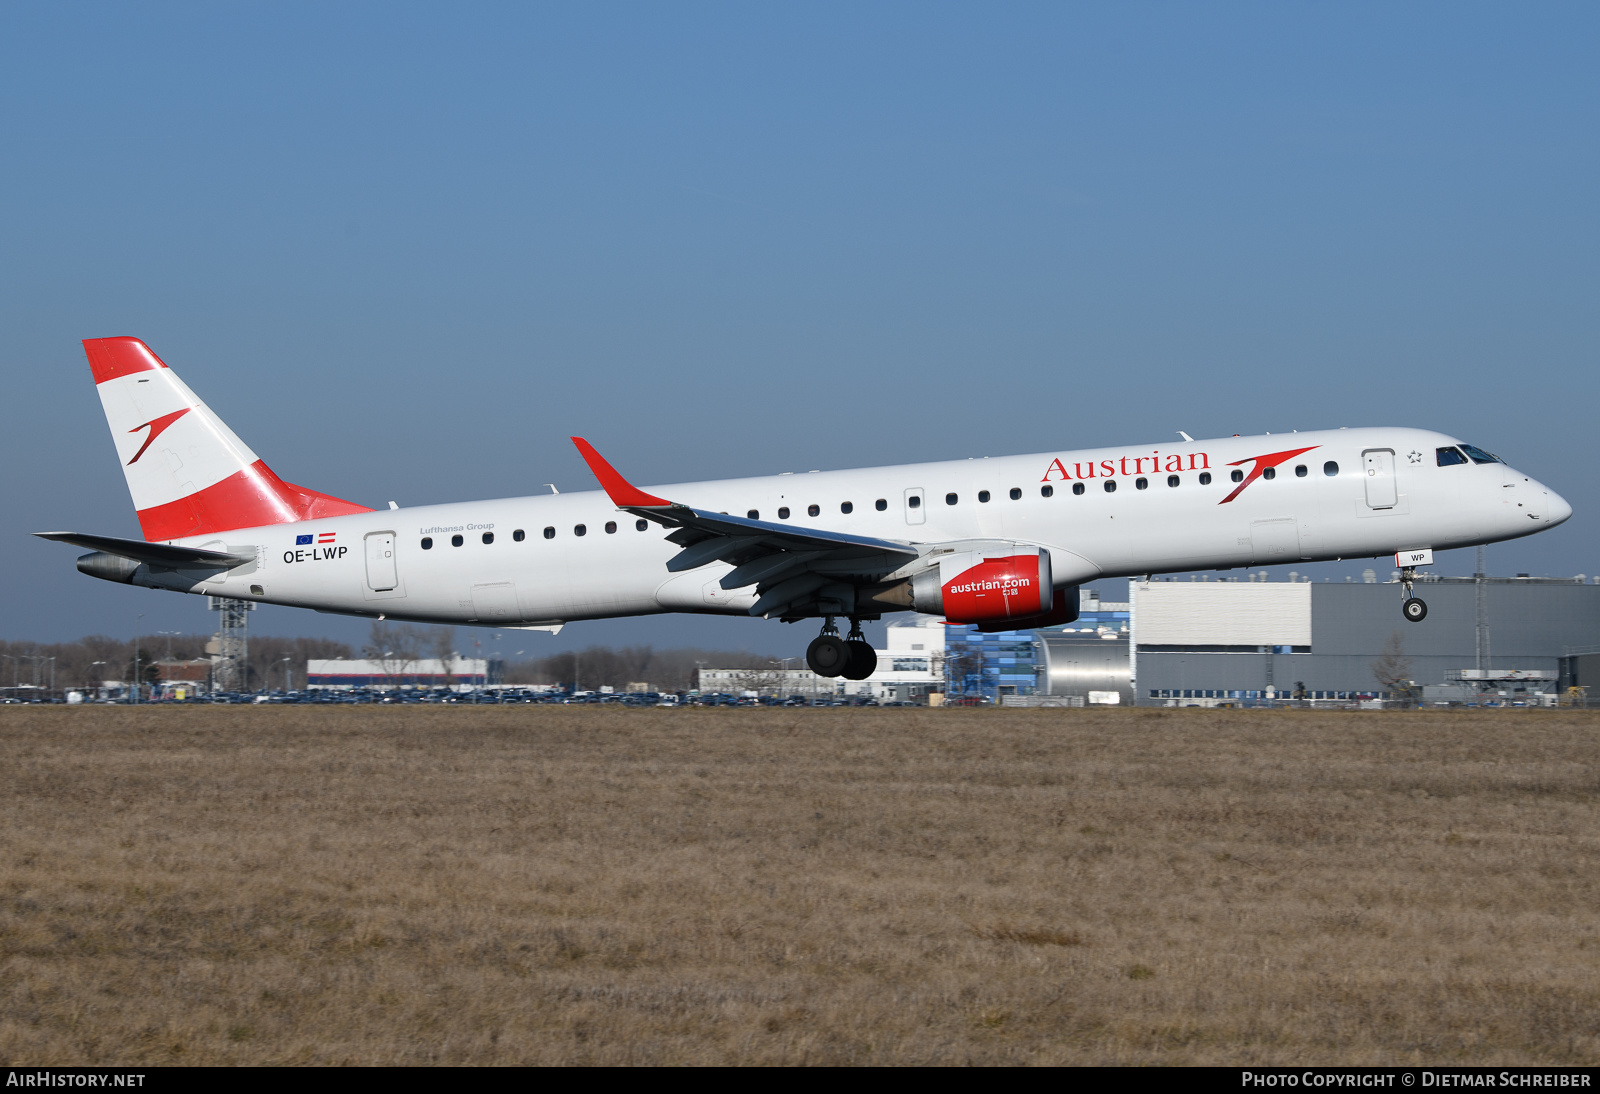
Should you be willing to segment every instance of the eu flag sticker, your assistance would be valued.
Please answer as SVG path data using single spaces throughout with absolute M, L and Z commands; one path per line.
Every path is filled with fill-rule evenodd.
M 296 546 L 312 544 L 313 540 L 312 535 L 306 534 L 304 535 L 297 535 L 296 542 Z

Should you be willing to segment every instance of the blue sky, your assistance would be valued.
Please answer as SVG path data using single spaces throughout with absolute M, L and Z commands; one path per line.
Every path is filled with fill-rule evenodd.
M 0 10 L 0 347 L 13 407 L 0 447 L 12 472 L 0 553 L 8 578 L 0 636 L 46 639 L 213 625 L 200 599 L 117 587 L 76 574 L 71 549 L 26 538 L 33 529 L 138 532 L 77 340 L 127 333 L 146 339 L 284 478 L 376 506 L 589 487 L 567 435 L 581 432 L 644 482 L 909 461 L 1344 425 L 1403 423 L 1439 428 L 1491 449 L 1568 496 L 1577 513 L 1562 529 L 1490 550 L 1495 572 L 1600 572 L 1590 448 L 1597 387 L 1598 8 L 1576 4 L 734 4 L 396 5 L 9 5 Z M 797 652 L 815 629 L 760 622 L 668 619 L 574 625 L 557 638 L 517 638 L 530 651 L 633 641 Z M 363 622 L 265 608 L 257 629 L 360 639 Z M 1445 556 L 1442 570 L 1467 573 L 1471 558 Z

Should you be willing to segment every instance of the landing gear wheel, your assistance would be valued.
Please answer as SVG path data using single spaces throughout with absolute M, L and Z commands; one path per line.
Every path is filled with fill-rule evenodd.
M 806 657 L 809 668 L 820 677 L 838 677 L 851 661 L 851 652 L 848 644 L 835 633 L 819 635 L 808 647 Z
M 846 679 L 859 681 L 869 678 L 877 667 L 877 653 L 865 639 L 851 639 L 846 642 L 849 652 L 849 659 L 842 673 Z
M 846 639 L 848 650 L 848 660 L 841 673 L 846 679 L 859 681 L 868 678 L 878 665 L 876 653 L 867 641 L 861 631 L 859 618 L 850 617 L 851 626 Z
M 1418 598 L 1412 597 L 1403 601 L 1402 612 L 1406 620 L 1414 623 L 1419 622 L 1426 618 L 1428 609 L 1424 601 Z

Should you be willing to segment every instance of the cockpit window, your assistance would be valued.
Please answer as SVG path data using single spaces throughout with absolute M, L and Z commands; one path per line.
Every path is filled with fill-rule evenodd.
M 1441 447 L 1437 449 L 1437 465 L 1442 467 L 1447 466 L 1466 464 L 1469 462 L 1466 456 L 1458 449 L 1453 447 Z
M 1463 444 L 1460 448 L 1476 463 L 1481 464 L 1502 462 L 1497 457 L 1474 446 Z

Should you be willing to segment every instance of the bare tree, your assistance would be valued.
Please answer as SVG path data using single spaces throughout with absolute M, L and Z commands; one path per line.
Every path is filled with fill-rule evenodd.
M 248 670 L 249 678 L 259 685 L 280 677 L 283 672 L 283 661 L 288 659 L 291 672 L 287 684 L 291 689 L 297 685 L 304 686 L 307 659 L 331 659 L 351 657 L 353 652 L 348 644 L 327 639 L 302 637 L 296 638 L 251 635 Z
M 1403 638 L 1399 631 L 1393 631 L 1386 641 L 1377 659 L 1370 663 L 1370 667 L 1382 691 L 1409 694 L 1410 678 L 1413 662 L 1405 653 Z
M 455 654 L 455 628 L 450 626 L 436 626 L 432 628 L 431 645 L 433 655 L 440 661 L 442 673 L 446 686 L 453 690 L 456 683 L 456 677 L 453 670 Z
M 398 626 L 376 621 L 371 627 L 368 644 L 363 648 L 363 655 L 379 664 L 391 687 L 403 681 L 404 676 L 414 671 L 427 637 L 424 629 L 407 624 Z
M 654 687 L 669 691 L 685 690 L 697 685 L 697 663 L 722 668 L 767 668 L 772 656 L 744 652 L 712 651 L 695 648 L 656 650 L 648 646 L 633 646 L 618 650 L 605 647 L 591 647 L 579 652 L 584 685 L 594 687 L 605 685 L 624 688 L 629 682 L 650 681 Z M 505 677 L 509 683 L 562 683 L 572 680 L 573 653 L 565 652 L 546 657 L 508 664 Z
M 984 672 L 984 658 L 981 650 L 969 647 L 959 647 L 954 651 L 947 651 L 943 663 L 948 690 L 955 695 L 966 694 L 971 689 L 981 691 Z
M 73 642 L 49 644 L 0 640 L 0 656 L 10 658 L 0 682 L 7 687 L 25 674 L 31 682 L 34 662 L 45 666 L 51 656 L 55 657 L 56 679 L 65 688 L 95 687 L 107 679 L 129 679 L 135 650 L 130 640 L 92 634 Z M 308 658 L 349 658 L 354 651 L 345 643 L 319 638 L 293 638 L 252 635 L 246 677 L 256 685 L 276 679 L 285 656 L 291 658 L 296 678 L 303 683 L 305 662 Z M 171 635 L 163 645 L 170 645 L 170 657 L 180 662 L 204 658 L 210 634 Z M 138 657 L 141 675 L 147 682 L 159 675 L 160 669 L 148 638 L 140 637 Z M 47 669 L 40 667 L 41 680 Z
M 769 666 L 764 668 L 750 668 L 737 672 L 733 681 L 736 687 L 743 691 L 750 691 L 768 694 L 775 693 L 781 690 L 786 677 L 782 671 Z

